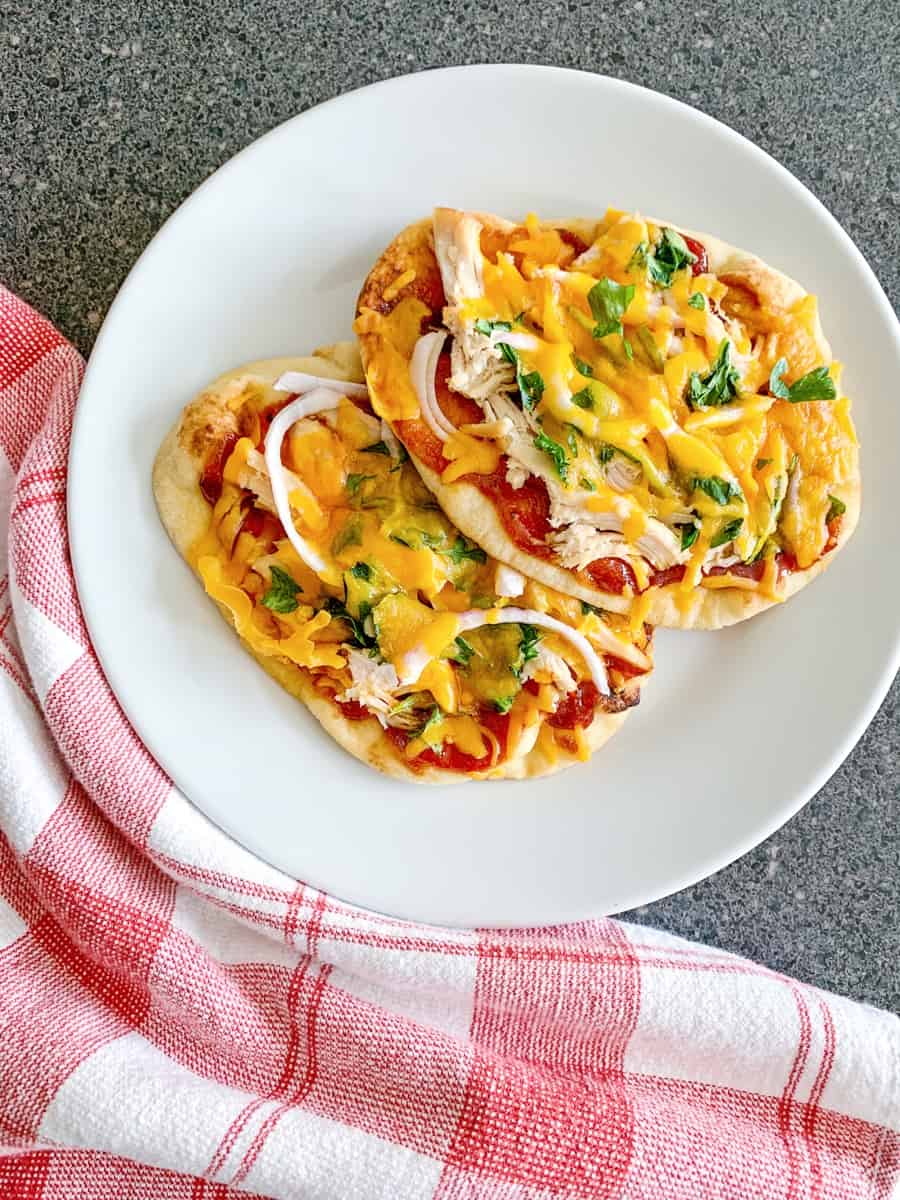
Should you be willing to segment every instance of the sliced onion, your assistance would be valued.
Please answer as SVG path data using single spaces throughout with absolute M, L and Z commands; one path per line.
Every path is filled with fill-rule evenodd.
M 592 679 L 601 694 L 609 696 L 610 690 L 605 665 L 585 636 L 565 623 L 538 611 L 510 606 L 491 610 L 470 610 L 459 615 L 461 633 L 490 624 L 530 624 L 547 629 L 558 634 L 570 642 L 581 654 L 589 670 Z
M 299 534 L 295 528 L 290 508 L 284 470 L 281 458 L 281 449 L 284 438 L 290 428 L 302 418 L 339 407 L 342 394 L 325 387 L 318 387 L 289 403 L 276 415 L 269 428 L 265 441 L 264 454 L 267 471 L 269 475 L 276 512 L 292 545 L 300 557 L 312 570 L 321 575 L 326 569 L 326 563 L 319 555 Z
M 539 343 L 534 336 L 526 332 L 516 332 L 493 329 L 490 335 L 491 344 L 495 346 L 501 343 L 506 344 L 517 350 L 532 351 L 538 349 Z
M 524 590 L 525 580 L 523 574 L 504 564 L 498 563 L 495 573 L 495 590 L 497 595 L 509 598 L 521 595 Z
M 456 431 L 441 409 L 437 399 L 435 381 L 436 369 L 446 336 L 444 331 L 436 331 L 424 335 L 418 339 L 413 351 L 410 366 L 411 379 L 419 402 L 423 417 L 433 433 L 443 442 Z
M 289 392 L 302 395 L 314 389 L 324 388 L 348 397 L 368 397 L 368 390 L 366 385 L 341 380 L 326 376 L 319 376 L 305 372 L 293 371 L 287 371 L 280 376 L 273 386 L 276 390 Z

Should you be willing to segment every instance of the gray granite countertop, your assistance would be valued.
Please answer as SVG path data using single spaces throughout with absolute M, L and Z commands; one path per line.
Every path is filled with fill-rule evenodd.
M 706 6 L 636 0 L 613 6 L 573 1 L 511 8 L 495 1 L 330 3 L 288 0 L 157 0 L 151 7 L 124 0 L 82 0 L 76 5 L 0 0 L 0 278 L 50 317 L 86 354 L 119 283 L 166 216 L 213 170 L 252 139 L 287 117 L 339 93 L 382 78 L 440 65 L 493 61 L 544 62 L 607 73 L 662 90 L 726 122 L 777 157 L 822 199 L 863 249 L 895 306 L 900 296 L 900 195 L 896 88 L 900 58 L 895 6 L 887 0 L 781 4 L 729 0 Z M 631 915 L 634 919 L 740 952 L 813 983 L 895 1009 L 900 1008 L 900 686 L 896 682 L 877 717 L 846 763 L 806 808 L 768 842 L 706 882 Z

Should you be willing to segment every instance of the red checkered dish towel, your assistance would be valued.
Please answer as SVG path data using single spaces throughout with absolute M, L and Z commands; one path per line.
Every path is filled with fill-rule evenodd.
M 607 1198 L 888 1197 L 900 1177 L 900 1023 L 896 1018 L 806 986 L 727 954 L 607 919 L 551 929 L 458 931 L 411 925 L 353 909 L 278 873 L 236 846 L 192 808 L 148 754 L 117 707 L 91 649 L 74 592 L 65 527 L 66 459 L 82 361 L 49 323 L 0 288 L 0 1143 L 0 1196 L 36 1198 L 225 1197 L 234 1190 L 281 1198 L 424 1200 Z

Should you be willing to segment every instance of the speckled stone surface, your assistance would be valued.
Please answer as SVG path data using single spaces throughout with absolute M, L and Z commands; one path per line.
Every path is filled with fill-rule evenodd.
M 214 168 L 273 124 L 343 91 L 393 75 L 441 65 L 496 61 L 544 62 L 602 72 L 662 90 L 721 119 L 776 156 L 824 201 L 866 253 L 895 306 L 900 296 L 900 124 L 896 96 L 900 59 L 895 6 L 890 1 L 777 4 L 728 1 L 707 7 L 641 0 L 610 7 L 574 0 L 515 8 L 489 0 L 437 5 L 423 0 L 333 4 L 315 0 L 246 0 L 242 2 L 159 0 L 151 6 L 120 0 L 82 0 L 76 5 L 0 0 L 0 278 L 54 320 L 85 354 L 124 275 L 165 218 Z M 900 686 L 896 683 L 876 719 L 845 765 L 803 812 L 764 845 L 708 881 L 630 916 L 749 956 L 813 983 L 895 1009 L 900 1008 Z

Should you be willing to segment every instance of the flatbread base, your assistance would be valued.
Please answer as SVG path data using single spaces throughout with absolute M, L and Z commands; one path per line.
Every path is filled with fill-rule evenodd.
M 506 531 L 494 505 L 476 486 L 463 480 L 444 485 L 439 475 L 412 454 L 412 461 L 444 512 L 467 535 L 495 557 L 548 586 L 613 612 L 629 612 L 634 600 L 596 588 L 571 571 L 519 548 Z M 645 619 L 652 625 L 685 629 L 718 629 L 740 622 L 796 594 L 829 566 L 857 527 L 861 503 L 861 488 L 857 457 L 856 475 L 840 489 L 846 509 L 835 549 L 808 569 L 783 576 L 776 589 L 777 600 L 748 589 L 713 589 L 697 586 L 690 605 L 676 604 L 676 584 L 656 591 Z M 410 293 L 424 300 L 436 315 L 440 313 L 433 300 L 440 271 L 435 255 L 431 219 L 423 219 L 405 228 L 385 250 L 365 282 L 357 306 L 385 313 Z M 731 286 L 743 287 L 759 297 L 767 307 L 789 307 L 807 294 L 800 284 L 757 257 L 710 234 L 689 230 L 649 217 L 654 224 L 667 226 L 704 244 L 710 269 Z M 539 221 L 540 227 L 569 230 L 589 243 L 595 240 L 597 224 L 581 217 Z M 366 372 L 381 350 L 382 335 L 376 331 L 363 331 L 358 336 Z M 385 302 L 383 293 L 400 276 L 411 269 L 416 273 L 412 282 Z M 832 361 L 831 350 L 818 321 L 813 333 L 819 353 L 825 363 Z M 474 213 L 486 226 L 507 230 L 511 223 L 490 214 Z
M 226 400 L 236 381 L 249 376 L 270 384 L 287 370 L 306 371 L 359 383 L 363 377 L 356 347 L 350 342 L 317 350 L 313 356 L 257 361 L 223 374 L 189 403 L 160 446 L 153 468 L 152 487 L 162 523 L 180 556 L 196 571 L 191 551 L 208 530 L 212 509 L 199 490 L 200 477 L 210 449 L 220 443 L 223 434 L 236 430 L 236 422 Z M 277 683 L 302 702 L 334 740 L 357 759 L 391 777 L 417 783 L 446 786 L 474 779 L 527 779 L 552 774 L 581 761 L 559 746 L 557 761 L 551 761 L 539 746 L 489 772 L 466 775 L 428 765 L 415 772 L 403 761 L 376 718 L 350 722 L 314 685 L 308 672 L 286 659 L 264 656 L 242 641 L 242 646 Z M 628 715 L 627 710 L 619 713 L 598 713 L 584 734 L 591 754 L 613 735 Z M 226 622 L 233 627 L 231 615 L 226 607 L 213 600 Z

